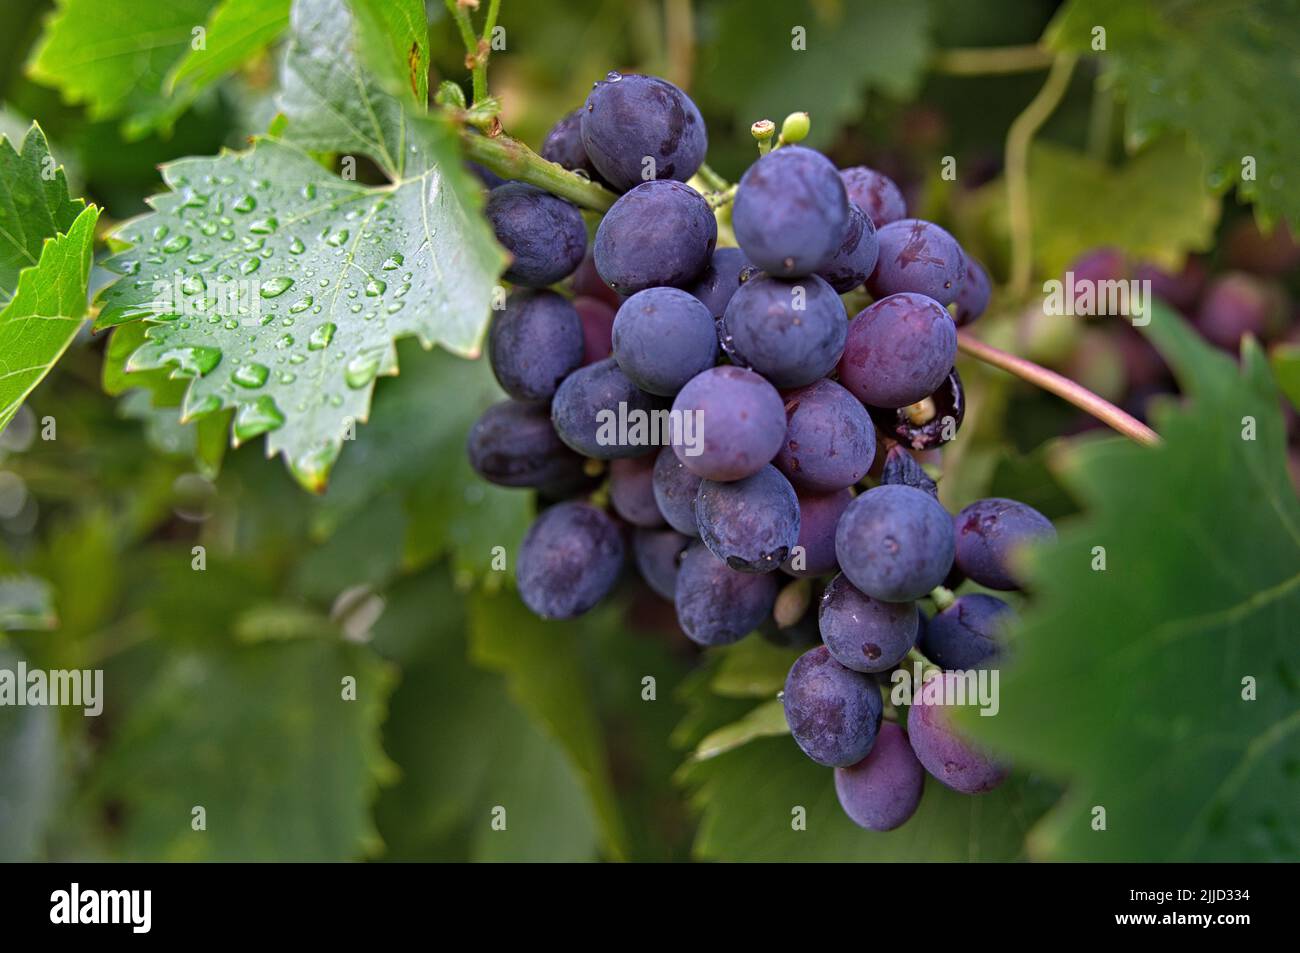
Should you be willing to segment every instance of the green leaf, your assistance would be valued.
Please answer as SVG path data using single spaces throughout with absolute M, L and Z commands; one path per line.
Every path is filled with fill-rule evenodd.
M 580 625 L 542 621 L 528 611 L 517 598 L 503 592 L 491 598 L 478 593 L 470 598 L 470 650 L 472 660 L 485 668 L 505 674 L 511 696 L 543 726 L 547 733 L 563 746 L 584 785 L 599 822 L 606 852 L 615 860 L 626 856 L 624 824 L 612 786 L 604 741 L 575 638 L 581 633 Z M 594 624 L 589 616 L 584 624 Z
M 262 861 L 291 858 L 300 861 L 342 861 L 375 854 L 381 848 L 369 812 L 379 783 L 391 779 L 392 767 L 380 747 L 379 732 L 392 682 L 388 669 L 368 649 L 333 639 L 318 638 L 209 651 L 174 652 L 130 711 L 98 765 L 91 789 L 100 801 L 120 801 L 125 806 L 120 847 L 125 857 L 151 860 Z M 206 809 L 206 830 L 191 829 L 193 807 Z M 342 697 L 347 679 L 355 679 L 355 701 Z
M 717 694 L 729 697 L 763 698 L 772 696 L 781 691 L 791 667 L 800 654 L 800 650 L 778 646 L 756 634 L 714 653 L 720 657 L 718 666 L 711 682 L 711 688 Z M 817 607 L 813 606 L 808 610 L 816 613 Z
M 716 7 L 715 42 L 700 71 L 701 88 L 723 109 L 729 110 L 743 135 L 756 120 L 768 118 L 778 123 L 790 112 L 809 111 L 813 123 L 806 144 L 823 148 L 833 141 L 841 126 L 861 117 L 868 90 L 903 99 L 917 92 L 929 54 L 929 9 L 926 3 L 895 4 L 881 0 L 867 0 L 850 5 L 778 0 L 731 0 Z M 796 30 L 802 30 L 806 49 L 795 49 Z
M 1129 141 L 1142 144 L 1167 129 L 1189 132 L 1208 158 L 1215 182 L 1223 188 L 1235 185 L 1243 198 L 1256 203 L 1265 220 L 1286 217 L 1300 222 L 1300 195 L 1295 187 L 1296 142 L 1300 140 L 1300 79 L 1295 52 L 1300 45 L 1300 2 L 1289 0 L 1239 5 L 1210 0 L 1071 0 L 1047 31 L 1050 44 L 1058 49 L 1093 55 L 1094 28 L 1105 27 L 1107 77 L 1125 100 Z M 1253 178 L 1243 176 L 1246 157 L 1254 159 Z
M 95 226 L 100 211 L 91 205 L 81 212 L 67 232 L 46 241 L 37 265 L 20 273 L 16 293 L 0 313 L 0 430 L 6 426 L 27 396 L 46 375 L 71 343 L 82 323 L 87 309 L 87 294 Z
M 1282 344 L 1273 348 L 1270 355 L 1272 369 L 1282 391 L 1296 408 L 1300 410 L 1300 345 Z
M 54 605 L 52 589 L 48 582 L 41 578 L 25 575 L 0 576 L 0 632 L 13 631 L 52 630 L 58 623 Z
M 783 703 L 778 699 L 773 699 L 756 707 L 739 720 L 712 732 L 699 742 L 693 753 L 693 759 L 699 761 L 706 760 L 730 751 L 758 738 L 788 734 L 789 728 L 785 717 Z
M 189 105 L 193 96 L 166 94 L 164 85 L 169 69 L 189 51 L 194 28 L 205 23 L 218 0 L 175 0 L 142 4 L 132 0 L 59 0 L 58 8 L 48 19 L 42 40 L 29 65 L 29 73 L 36 81 L 59 88 L 66 102 L 86 104 L 92 120 L 124 116 L 124 132 L 128 138 L 139 138 L 156 128 L 167 129 Z
M 0 305 L 7 304 L 16 292 L 20 271 L 37 265 L 45 241 L 69 230 L 85 206 L 83 200 L 70 198 L 64 169 L 54 164 L 43 131 L 34 123 L 27 128 L 19 150 L 6 139 L 0 139 Z
M 1178 138 L 1168 138 L 1152 145 L 1118 167 L 1052 144 L 1036 143 L 1031 150 L 1029 170 L 1035 256 L 1042 274 L 1057 277 L 1083 252 L 1104 245 L 1117 247 L 1139 258 L 1178 268 L 1189 251 L 1203 251 L 1211 245 L 1219 215 L 1219 202 L 1205 189 L 1201 158 Z
M 1147 449 L 1117 439 L 1085 442 L 1070 458 L 1060 477 L 1085 504 L 1086 517 L 1063 527 L 1059 544 L 1040 553 L 1032 568 L 1038 598 L 1018 634 L 1016 664 L 1003 673 L 999 716 L 969 719 L 969 729 L 1022 764 L 1070 780 L 1070 794 L 1035 831 L 1030 847 L 1038 857 L 1077 860 L 1270 860 L 1294 858 L 1300 847 L 1300 674 L 1295 649 L 1295 620 L 1300 613 L 1300 509 L 1285 467 L 1286 440 L 1275 387 L 1260 349 L 1249 341 L 1241 367 L 1208 346 L 1175 313 L 1159 307 L 1146 331 L 1177 374 L 1189 402 L 1160 407 L 1153 422 L 1164 443 Z M 1094 806 L 1106 808 L 1106 831 L 1093 830 Z M 1106 570 L 1093 571 L 1098 547 L 1105 547 Z
M 838 861 L 1001 861 L 1021 858 L 1024 831 L 1043 808 L 1047 794 L 1039 785 L 1014 778 L 995 791 L 975 797 L 958 794 L 929 778 L 917 813 L 898 830 L 887 833 L 868 832 L 854 825 L 842 811 L 834 790 L 832 770 L 811 762 L 789 737 L 757 740 L 707 761 L 690 763 L 683 772 L 702 817 L 693 852 L 698 860 L 750 862 L 777 861 L 813 862 Z M 795 811 L 802 808 L 806 815 L 806 829 L 794 830 Z
M 371 188 L 335 177 L 297 148 L 264 139 L 247 152 L 181 160 L 162 169 L 171 191 L 153 199 L 155 212 L 122 226 L 117 237 L 134 246 L 108 262 L 124 278 L 104 292 L 99 328 L 143 318 L 151 320 L 147 341 L 128 361 L 129 371 L 174 366 L 176 374 L 193 376 L 181 415 L 190 420 L 223 408 L 233 408 L 235 444 L 268 432 L 268 454 L 282 453 L 300 484 L 319 491 L 356 423 L 366 420 L 375 376 L 397 373 L 395 339 L 411 335 L 427 348 L 439 343 L 460 354 L 477 353 L 503 257 L 476 209 L 481 197 L 460 172 L 453 131 L 438 119 L 410 123 L 430 164 L 418 175 L 387 187 Z
M 28 861 L 38 857 L 46 825 L 56 806 L 56 779 L 60 749 L 55 711 L 49 706 L 6 706 L 0 707 L 0 862 L 8 863 Z M 9 649 L 0 646 L 0 668 L 15 671 L 21 657 Z M 0 593 L 0 606 L 5 597 Z
M 290 0 L 224 0 L 213 10 L 206 24 L 204 49 L 189 49 L 184 57 L 173 65 L 164 82 L 164 88 L 170 94 L 190 97 L 231 73 L 273 43 L 289 24 Z
M 347 0 L 356 20 L 358 46 L 365 65 L 393 95 L 404 97 L 423 108 L 428 101 L 429 29 L 424 3 L 419 0 Z

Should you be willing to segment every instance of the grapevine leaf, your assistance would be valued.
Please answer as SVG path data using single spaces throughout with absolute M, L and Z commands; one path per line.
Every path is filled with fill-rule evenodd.
M 711 688 L 717 694 L 729 697 L 771 697 L 782 690 L 788 672 L 800 653 L 798 649 L 780 647 L 761 637 L 751 637 L 717 652 L 720 658 L 717 670 L 711 681 Z M 815 605 L 808 611 L 817 612 Z
M 428 101 L 429 29 L 424 3 L 419 0 L 349 0 L 349 5 L 356 19 L 358 46 L 365 64 L 390 93 L 404 97 L 422 107 Z
M 38 855 L 45 827 L 57 803 L 55 795 L 60 749 L 55 709 L 44 705 L 24 706 L 5 705 L 0 708 L 0 863 L 29 861 Z M 0 647 L 0 668 L 14 672 L 21 658 L 9 648 Z M 5 597 L 0 593 L 0 606 Z
M 258 861 L 290 858 L 301 861 L 341 861 L 376 854 L 381 847 L 369 813 L 379 783 L 392 780 L 392 766 L 381 749 L 379 737 L 392 681 L 388 668 L 367 649 L 335 639 L 317 638 L 170 654 L 142 699 L 136 700 L 97 768 L 91 787 L 100 799 L 125 803 L 121 848 L 126 857 L 155 860 Z M 195 804 L 205 807 L 207 828 L 196 832 L 188 822 Z M 354 679 L 355 701 L 344 695 Z
M 170 95 L 182 94 L 191 98 L 197 91 L 218 81 L 273 43 L 288 25 L 290 0 L 223 0 L 212 12 L 205 28 L 205 43 L 201 49 L 192 49 L 169 70 L 164 86 Z
M 1071 780 L 1070 794 L 1035 831 L 1030 846 L 1035 856 L 1075 860 L 1292 860 L 1300 849 L 1300 671 L 1296 663 L 1294 619 L 1300 614 L 1300 507 L 1288 478 L 1278 394 L 1261 351 L 1251 340 L 1244 349 L 1242 368 L 1205 344 L 1175 313 L 1159 307 L 1146 330 L 1177 374 L 1190 403 L 1164 405 L 1153 421 L 1164 443 L 1147 449 L 1120 440 L 1088 441 L 1067 458 L 1060 477 L 1085 504 L 1086 517 L 1063 528 L 1059 544 L 1040 553 L 1033 567 L 1037 600 L 1019 633 L 1015 663 L 1002 677 L 1000 715 L 968 720 L 971 731 L 1027 766 Z M 1095 829 L 1096 807 L 1105 808 L 1105 831 Z M 1106 571 L 1095 571 L 1102 552 Z
M 484 668 L 505 674 L 511 695 L 563 746 L 585 786 L 601 828 L 605 849 L 614 860 L 626 856 L 626 836 L 619 806 L 615 797 L 602 735 L 572 625 L 542 621 L 528 611 L 518 599 L 504 593 L 488 598 L 480 593 L 470 598 L 470 658 Z M 597 626 L 605 614 L 597 614 L 583 623 Z
M 98 209 L 92 206 L 83 209 L 66 233 L 46 241 L 37 265 L 20 273 L 16 293 L 0 313 L 0 430 L 7 425 L 26 397 L 46 375 L 71 343 L 83 321 L 87 306 L 87 290 Z
M 732 750 L 758 738 L 788 734 L 789 728 L 785 717 L 783 703 L 778 699 L 772 699 L 757 706 L 739 720 L 709 733 L 696 747 L 692 757 L 696 760 L 706 760 Z
M 1211 245 L 1219 214 L 1219 202 L 1205 189 L 1201 158 L 1178 138 L 1172 137 L 1152 145 L 1117 168 L 1080 153 L 1045 143 L 1036 144 L 1031 151 L 1029 171 L 1035 252 L 1042 274 L 1058 276 L 1082 253 L 1098 246 L 1114 246 L 1138 258 L 1154 261 L 1176 270 L 1189 251 L 1203 251 Z
M 1295 187 L 1296 144 L 1300 139 L 1300 78 L 1295 51 L 1300 44 L 1300 3 L 1295 0 L 1239 5 L 1207 0 L 1174 3 L 1167 0 L 1074 0 L 1063 8 L 1047 32 L 1049 43 L 1058 49 L 1096 55 L 1097 28 L 1104 28 L 1107 77 L 1125 101 L 1129 141 L 1140 145 L 1167 129 L 1189 132 L 1207 156 L 1215 182 L 1225 188 L 1235 184 L 1241 197 L 1255 203 L 1265 221 L 1281 217 L 1300 222 L 1300 194 Z
M 790 112 L 815 108 L 807 144 L 824 147 L 831 142 L 842 124 L 860 117 L 865 99 L 864 88 L 902 98 L 917 91 L 929 54 L 929 6 L 923 3 L 899 4 L 874 0 L 847 5 L 779 0 L 731 0 L 717 8 L 716 44 L 700 75 L 706 89 L 744 130 L 762 117 L 779 121 Z
M 688 763 L 681 772 L 702 815 L 693 851 L 698 860 L 819 862 L 824 861 L 1004 861 L 1022 857 L 1024 832 L 1043 808 L 1048 793 L 1038 785 L 1015 778 L 993 792 L 974 797 L 954 793 L 929 777 L 917 813 L 900 829 L 887 833 L 868 832 L 854 825 L 841 809 L 833 787 L 833 771 L 809 761 L 789 737 L 760 739 L 707 760 Z M 795 828 L 798 808 L 806 814 L 806 829 Z
M 1283 392 L 1297 409 L 1300 409 L 1300 345 L 1277 345 L 1272 351 L 1270 356 L 1273 371 Z
M 6 139 L 0 139 L 0 305 L 7 304 L 16 291 L 20 271 L 37 264 L 45 240 L 67 232 L 84 207 L 84 201 L 71 198 L 63 168 L 55 166 L 43 132 L 37 124 L 30 124 L 18 150 Z
M 130 0 L 59 0 L 57 10 L 50 16 L 41 41 L 29 65 L 29 74 L 39 82 L 59 88 L 68 103 L 86 103 L 92 120 L 124 116 L 124 134 L 129 138 L 139 138 L 156 128 L 167 129 L 190 104 L 193 95 L 168 95 L 163 88 L 168 71 L 190 48 L 194 28 L 204 24 L 218 0 L 175 0 L 143 4 Z
M 152 199 L 155 212 L 125 224 L 116 237 L 134 246 L 108 263 L 124 278 L 104 292 L 99 328 L 144 318 L 152 322 L 146 343 L 130 357 L 128 371 L 174 366 L 177 374 L 193 376 L 181 416 L 189 420 L 223 408 L 235 408 L 233 432 L 236 444 L 268 432 L 268 454 L 283 453 L 295 477 L 307 488 L 321 490 L 344 442 L 367 416 L 374 377 L 397 372 L 394 339 L 412 334 L 427 348 L 439 343 L 460 354 L 476 354 L 504 257 L 472 205 L 480 198 L 459 167 L 453 131 L 439 119 L 415 119 L 408 126 L 430 163 L 420 174 L 384 187 L 369 187 L 335 177 L 298 148 L 264 139 L 245 152 L 181 160 L 162 169 L 170 191 Z

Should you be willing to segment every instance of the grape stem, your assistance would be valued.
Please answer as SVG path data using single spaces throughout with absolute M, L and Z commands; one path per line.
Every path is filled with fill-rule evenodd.
M 1037 45 L 1010 46 L 979 48 L 960 48 L 938 51 L 932 56 L 931 67 L 934 71 L 945 74 L 966 76 L 1007 74 L 1048 69 L 1053 63 L 1052 53 Z
M 499 13 L 500 0 L 489 0 L 482 36 L 476 36 L 467 7 L 456 0 L 445 0 L 445 4 L 453 20 L 456 24 L 466 50 L 465 66 L 471 71 L 474 103 L 478 103 L 487 97 L 487 65 L 491 50 L 491 35 L 496 26 Z
M 1068 401 L 1134 441 L 1147 446 L 1156 446 L 1162 441 L 1156 432 L 1127 413 L 1076 382 L 1030 361 L 994 347 L 972 336 L 967 331 L 958 330 L 958 347 L 963 353 L 1017 376 Z
M 504 134 L 493 136 L 484 135 L 466 126 L 461 133 L 461 141 L 466 157 L 482 165 L 501 176 L 534 185 L 584 208 L 599 212 L 608 211 L 618 196 L 596 183 L 567 170 L 535 153 L 525 144 Z
M 930 596 L 935 605 L 937 610 L 941 612 L 950 607 L 955 601 L 954 593 L 949 589 L 943 586 L 938 586 L 931 591 Z

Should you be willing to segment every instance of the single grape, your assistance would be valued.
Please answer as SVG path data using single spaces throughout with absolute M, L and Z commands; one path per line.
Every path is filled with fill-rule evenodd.
M 997 662 L 1005 640 L 1005 629 L 1014 620 L 1014 611 L 1004 600 L 984 593 L 969 593 L 960 596 L 947 608 L 925 621 L 920 644 L 922 653 L 935 664 L 947 670 L 970 670 L 988 668 Z
M 849 323 L 843 356 L 838 367 L 840 383 L 866 405 L 887 408 L 902 407 L 922 400 L 938 389 L 953 368 L 957 347 L 956 329 L 951 317 L 939 303 L 921 294 L 899 293 L 876 301 Z
M 571 203 L 525 183 L 511 182 L 495 187 L 489 194 L 484 212 L 499 242 L 512 256 L 512 262 L 503 277 L 510 282 L 528 287 L 543 288 L 573 273 L 581 262 L 587 247 L 587 230 L 580 211 Z
M 784 440 L 774 462 L 798 490 L 825 493 L 858 484 L 870 469 L 876 450 L 875 432 L 866 409 L 856 398 L 841 386 L 829 380 L 820 380 L 785 395 L 787 426 Z
M 882 432 L 903 445 L 919 451 L 935 449 L 954 439 L 964 419 L 965 407 L 964 388 L 955 367 L 935 392 L 918 402 L 899 408 L 867 407 L 871 417 Z
M 851 204 L 849 217 L 842 240 L 830 261 L 816 272 L 839 294 L 844 294 L 862 285 L 873 272 L 878 259 L 879 249 L 875 226 L 867 215 L 856 204 Z
M 709 264 L 697 280 L 684 288 L 706 305 L 715 320 L 722 318 L 728 303 L 741 285 L 740 276 L 743 269 L 752 267 L 739 248 L 724 247 L 715 249 Z
M 673 415 L 689 415 L 695 440 L 680 439 L 674 442 L 673 449 L 679 460 L 694 474 L 715 481 L 738 480 L 757 472 L 773 458 L 780 448 L 786 429 L 784 404 L 775 388 L 763 378 L 752 371 L 733 366 L 721 366 L 704 371 L 686 384 L 676 397 L 672 409 Z
M 1196 326 L 1207 339 L 1220 348 L 1236 353 L 1244 336 L 1248 334 L 1260 336 L 1279 322 L 1284 310 L 1284 295 L 1276 284 L 1243 272 L 1228 272 L 1216 276 L 1206 289 L 1195 318 Z
M 606 214 L 598 227 L 594 244 L 594 258 L 599 275 L 615 291 L 627 296 L 654 286 L 685 286 L 697 280 L 709 263 L 718 236 L 714 214 L 701 195 L 685 184 L 674 181 L 649 181 L 637 186 L 618 199 Z
M 578 314 L 582 325 L 584 345 L 583 365 L 591 364 L 611 356 L 612 352 L 612 330 L 617 311 L 604 300 L 590 297 L 575 297 L 572 302 L 572 306 Z
M 762 156 L 742 176 L 733 201 L 732 222 L 737 241 L 749 260 L 772 276 L 787 278 L 809 275 L 830 263 L 841 243 L 849 217 L 849 205 L 844 187 L 833 164 L 818 152 L 799 146 L 788 146 Z
M 650 76 L 610 72 L 604 82 L 596 82 L 586 101 L 581 122 L 582 141 L 590 161 L 605 179 L 618 190 L 628 190 L 649 179 L 685 181 L 695 174 L 707 154 L 707 132 L 699 111 L 690 97 L 672 83 Z
M 1007 769 L 958 733 L 951 723 L 951 716 L 959 688 L 956 683 L 961 676 L 951 672 L 944 672 L 926 680 L 914 694 L 907 718 L 907 735 L 916 756 L 926 771 L 949 788 L 965 794 L 977 794 L 997 788 L 1007 777 Z
M 879 172 L 864 166 L 857 166 L 839 171 L 840 176 L 845 186 L 849 200 L 858 206 L 871 220 L 877 230 L 906 216 L 906 205 L 901 191 L 893 180 Z
M 1028 505 L 1005 498 L 987 498 L 976 501 L 965 508 L 953 519 L 956 543 L 956 564 L 967 577 L 984 586 L 998 590 L 1019 589 L 1021 581 L 1013 568 L 1015 553 L 1025 545 L 1055 539 L 1056 532 L 1050 520 Z
M 732 482 L 702 481 L 696 496 L 696 519 L 701 539 L 712 552 L 734 570 L 755 573 L 765 573 L 777 569 L 798 541 L 800 514 L 796 493 L 783 475 L 769 464 L 751 476 Z
M 672 530 L 638 528 L 633 535 L 633 551 L 636 566 L 643 579 L 654 592 L 663 598 L 672 601 L 675 596 L 676 582 L 681 556 L 692 540 Z
M 551 423 L 549 414 L 544 406 L 507 400 L 489 407 L 471 429 L 468 438 L 468 455 L 472 468 L 488 482 L 507 487 L 538 487 L 581 476 L 583 460 L 560 440 Z
M 871 677 L 844 667 L 833 658 L 825 646 L 817 646 L 800 656 L 789 671 L 782 696 L 784 710 L 793 738 L 806 755 L 818 764 L 835 767 L 853 765 L 865 758 L 872 749 L 882 719 L 883 705 L 879 687 Z
M 549 291 L 517 291 L 508 297 L 505 308 L 493 317 L 488 338 L 488 358 L 497 381 L 510 396 L 521 401 L 545 402 L 551 399 L 562 380 L 583 363 L 584 341 L 582 322 L 573 305 L 559 294 Z
M 655 501 L 652 481 L 655 457 L 650 455 L 633 458 L 615 459 L 610 463 L 610 501 L 615 513 L 625 521 L 637 527 L 657 527 L 663 525 L 663 517 Z
M 958 327 L 969 325 L 982 316 L 988 306 L 991 296 L 991 283 L 987 272 L 981 264 L 968 254 L 963 252 L 965 275 L 955 301 L 955 322 Z
M 934 223 L 917 219 L 901 219 L 879 229 L 877 236 L 879 244 L 879 259 L 875 270 L 867 281 L 867 287 L 875 298 L 882 298 L 899 293 L 911 293 L 928 296 L 944 307 L 956 300 L 964 276 L 964 252 L 954 238 L 945 230 Z
M 886 602 L 872 598 L 859 590 L 841 573 L 830 582 L 823 594 L 819 609 L 819 626 L 824 643 L 831 654 L 840 664 L 859 672 L 870 673 L 887 671 L 901 662 L 917 642 L 919 612 L 913 602 Z
M 581 126 L 583 113 L 583 109 L 577 109 L 562 117 L 549 131 L 541 146 L 540 155 L 549 161 L 559 164 L 562 168 L 572 171 L 584 173 L 587 177 L 602 184 L 607 184 L 590 160 L 582 140 Z
M 852 490 L 845 488 L 825 493 L 797 492 L 799 512 L 799 531 L 796 545 L 781 567 L 788 574 L 799 578 L 826 575 L 838 569 L 835 547 L 836 527 L 841 516 L 853 499 Z
M 613 588 L 623 567 L 624 545 L 618 524 L 602 510 L 583 502 L 564 502 L 544 510 L 530 527 L 519 549 L 517 572 L 518 587 L 522 600 L 535 614 L 548 619 L 569 619 L 588 611 Z
M 741 285 L 727 306 L 723 319 L 723 345 L 734 363 L 751 368 L 779 387 L 800 387 L 822 378 L 834 369 L 843 352 L 848 326 L 844 304 L 829 284 L 814 274 L 787 281 L 767 276 L 756 277 Z
M 656 455 L 652 478 L 653 492 L 656 503 L 668 524 L 679 532 L 691 537 L 699 537 L 695 516 L 695 501 L 701 478 L 686 468 L 670 447 L 665 447 Z
M 889 485 L 872 488 L 856 498 L 841 519 L 837 531 L 836 550 L 841 570 L 858 589 L 874 598 L 890 602 L 906 602 L 920 598 L 942 583 L 953 563 L 954 545 L 952 520 L 941 505 L 927 493 L 907 486 Z
M 681 558 L 676 581 L 675 603 L 679 622 L 686 635 L 700 645 L 709 646 L 730 644 L 753 632 L 771 613 L 779 588 L 777 577 L 770 574 L 737 572 L 713 555 L 703 543 L 693 542 Z
M 706 306 L 695 297 L 685 291 L 669 287 L 654 287 L 634 294 L 619 308 L 613 328 L 613 353 L 624 373 L 642 389 L 650 393 L 665 396 L 673 396 L 695 375 L 715 365 L 718 353 L 718 340 L 713 318 Z
M 923 792 L 925 772 L 903 730 L 893 722 L 883 722 L 873 748 L 865 758 L 852 766 L 834 768 L 834 778 L 837 797 L 846 815 L 855 823 L 868 830 L 883 832 L 896 829 L 910 819 L 917 809 Z
M 555 430 L 566 444 L 584 456 L 600 459 L 639 456 L 653 451 L 653 445 L 629 442 L 619 432 L 618 421 L 643 416 L 648 418 L 661 408 L 661 400 L 637 388 L 620 369 L 612 357 L 575 370 L 559 386 L 552 401 L 551 414 Z

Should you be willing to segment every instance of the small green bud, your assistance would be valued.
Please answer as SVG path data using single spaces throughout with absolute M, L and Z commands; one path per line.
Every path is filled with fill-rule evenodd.
M 435 95 L 435 103 L 440 106 L 465 110 L 467 103 L 463 89 L 456 83 L 445 79 L 439 86 Z
M 770 120 L 765 119 L 754 123 L 751 127 L 751 133 L 756 141 L 763 142 L 771 139 L 775 132 L 775 124 Z
M 806 138 L 810 129 L 810 118 L 808 112 L 796 112 L 787 116 L 782 125 L 781 134 L 781 140 L 786 143 L 798 143 Z

